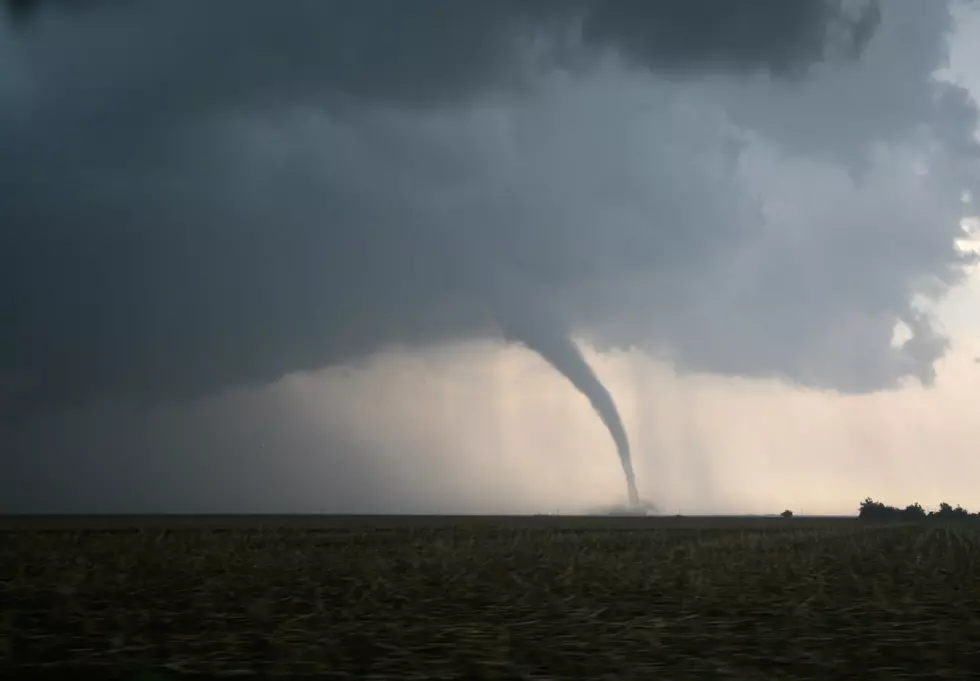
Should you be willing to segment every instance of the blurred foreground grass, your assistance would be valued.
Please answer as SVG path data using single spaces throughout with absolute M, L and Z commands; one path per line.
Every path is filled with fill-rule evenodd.
M 0 533 L 0 674 L 18 676 L 30 671 L 162 670 L 174 673 L 350 674 L 355 678 L 514 678 L 731 679 L 976 679 L 980 666 L 980 529 L 968 526 L 870 527 L 844 520 L 813 527 L 792 520 L 752 526 L 697 524 L 677 528 L 593 527 L 572 518 L 544 526 L 528 522 L 397 525 L 393 527 L 231 529 L 153 527 L 142 531 L 25 531 Z

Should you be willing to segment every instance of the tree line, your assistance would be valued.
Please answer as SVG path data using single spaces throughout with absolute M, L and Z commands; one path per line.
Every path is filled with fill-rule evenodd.
M 914 521 L 930 519 L 949 520 L 972 519 L 980 518 L 980 514 L 970 512 L 958 505 L 955 508 L 946 502 L 940 503 L 938 510 L 926 511 L 920 504 L 915 503 L 902 508 L 887 505 L 869 498 L 861 502 L 858 515 L 860 519 L 879 521 Z

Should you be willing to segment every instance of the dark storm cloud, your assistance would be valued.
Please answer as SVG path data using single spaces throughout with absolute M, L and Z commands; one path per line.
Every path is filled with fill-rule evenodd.
M 660 70 L 766 70 L 781 73 L 800 73 L 818 59 L 857 55 L 871 37 L 879 17 L 877 4 L 870 0 L 798 0 L 792 4 L 773 0 L 721 3 L 711 0 L 616 1 L 596 0 L 426 0 L 411 5 L 393 0 L 296 0 L 287 8 L 268 2 L 164 3 L 135 0 L 111 3 L 88 0 L 84 2 L 11 2 L 25 31 L 36 20 L 33 38 L 79 45 L 98 36 L 101 40 L 97 54 L 69 63 L 44 62 L 55 70 L 117 80 L 128 71 L 131 80 L 148 74 L 134 67 L 171 61 L 167 68 L 155 68 L 154 89 L 162 102 L 170 101 L 169 93 L 181 96 L 171 106 L 186 111 L 196 105 L 228 106 L 230 100 L 254 102 L 326 90 L 361 97 L 417 102 L 453 100 L 497 86 L 510 86 L 526 80 L 528 64 L 536 58 L 552 65 L 575 60 L 574 49 L 584 47 L 591 52 L 612 49 L 647 67 Z M 123 45 L 138 46 L 122 64 L 117 61 Z M 78 9 L 99 10 L 83 17 Z
M 423 181 L 450 186 L 465 160 L 397 131 L 398 106 L 444 107 L 492 92 L 528 92 L 539 73 L 563 64 L 584 70 L 609 49 L 653 70 L 758 70 L 797 74 L 815 60 L 856 51 L 867 40 L 875 20 L 874 5 L 821 2 L 500 2 L 321 2 L 265 3 L 39 3 L 3 30 L 0 123 L 0 304 L 7 332 L 0 344 L 0 368 L 11 413 L 80 402 L 103 396 L 129 398 L 186 397 L 357 357 L 393 342 L 414 344 L 493 331 L 465 264 L 447 233 L 454 225 L 433 223 L 433 204 L 422 206 Z M 541 245 L 525 243 L 517 222 L 470 231 L 471 242 L 491 241 L 481 255 L 526 261 L 525 277 L 557 276 L 556 286 L 578 273 Z M 328 112 L 313 127 L 321 147 L 282 149 L 288 140 L 261 137 L 262 122 L 302 126 L 317 115 L 305 106 Z M 372 177 L 378 163 L 398 172 Z
M 602 58 L 607 51 L 654 72 L 712 75 L 702 99 L 786 152 L 847 162 L 928 129 L 938 142 L 936 177 L 971 148 L 972 99 L 930 78 L 942 61 L 949 14 L 944 2 L 887 4 L 878 34 L 873 4 L 755 1 L 722 3 L 560 2 L 292 3 L 106 3 L 72 14 L 42 5 L 31 20 L 6 29 L 0 48 L 7 69 L 0 76 L 0 306 L 8 332 L 0 341 L 0 370 L 11 413 L 108 397 L 183 398 L 355 358 L 393 343 L 424 344 L 449 338 L 497 333 L 477 271 L 496 269 L 563 312 L 571 328 L 604 343 L 668 351 L 680 366 L 746 374 L 775 374 L 800 383 L 860 391 L 892 386 L 906 374 L 928 381 L 946 343 L 923 321 L 913 342 L 896 353 L 887 345 L 896 319 L 918 320 L 909 303 L 919 281 L 938 278 L 940 292 L 959 277 L 955 216 L 941 205 L 939 188 L 917 204 L 905 190 L 892 213 L 829 180 L 818 186 L 804 173 L 795 186 L 804 205 L 814 196 L 837 198 L 811 207 L 826 225 L 804 225 L 802 238 L 762 229 L 730 179 L 697 169 L 729 144 L 714 122 L 676 109 L 691 87 L 623 74 Z M 832 60 L 784 86 L 762 79 L 719 80 L 717 73 L 768 71 L 798 76 L 827 53 Z M 649 87 L 636 106 L 650 106 L 650 132 L 638 126 L 629 91 Z M 736 144 L 721 155 L 737 166 L 751 156 Z M 582 80 L 582 94 L 555 69 L 563 64 Z M 864 44 L 867 52 L 856 64 L 839 63 Z M 876 223 L 904 236 L 889 241 Z M 741 272 L 742 255 L 759 263 Z
M 314 513 L 412 511 L 422 496 L 407 494 L 397 474 L 397 461 L 381 459 L 377 452 L 340 432 L 335 423 L 326 431 L 305 421 L 294 402 L 283 398 L 283 390 L 278 386 L 260 391 L 234 391 L 218 399 L 148 410 L 106 405 L 30 423 L 6 435 L 0 491 L 0 512 L 39 513 L 168 513 L 277 512 Z

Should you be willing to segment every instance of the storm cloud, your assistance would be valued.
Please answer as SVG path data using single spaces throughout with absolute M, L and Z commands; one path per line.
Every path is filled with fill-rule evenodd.
M 957 249 L 965 190 L 978 193 L 976 105 L 962 88 L 935 79 L 952 23 L 949 3 L 901 0 L 886 3 L 758 0 L 724 2 L 319 1 L 280 3 L 243 1 L 90 3 L 74 12 L 53 2 L 0 25 L 0 258 L 0 375 L 5 413 L 16 417 L 105 399 L 160 402 L 271 382 L 291 372 L 350 362 L 383 349 L 503 334 L 479 276 L 489 270 L 543 304 L 576 335 L 603 347 L 636 348 L 687 370 L 776 377 L 795 384 L 853 392 L 894 388 L 909 376 L 928 384 L 948 344 L 918 300 L 939 298 L 961 279 L 968 257 Z M 904 344 L 891 343 L 899 321 L 911 332 Z

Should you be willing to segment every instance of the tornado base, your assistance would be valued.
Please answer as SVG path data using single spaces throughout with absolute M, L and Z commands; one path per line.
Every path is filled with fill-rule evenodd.
M 633 508 L 639 506 L 640 500 L 635 481 L 631 480 L 628 483 L 628 507 Z

